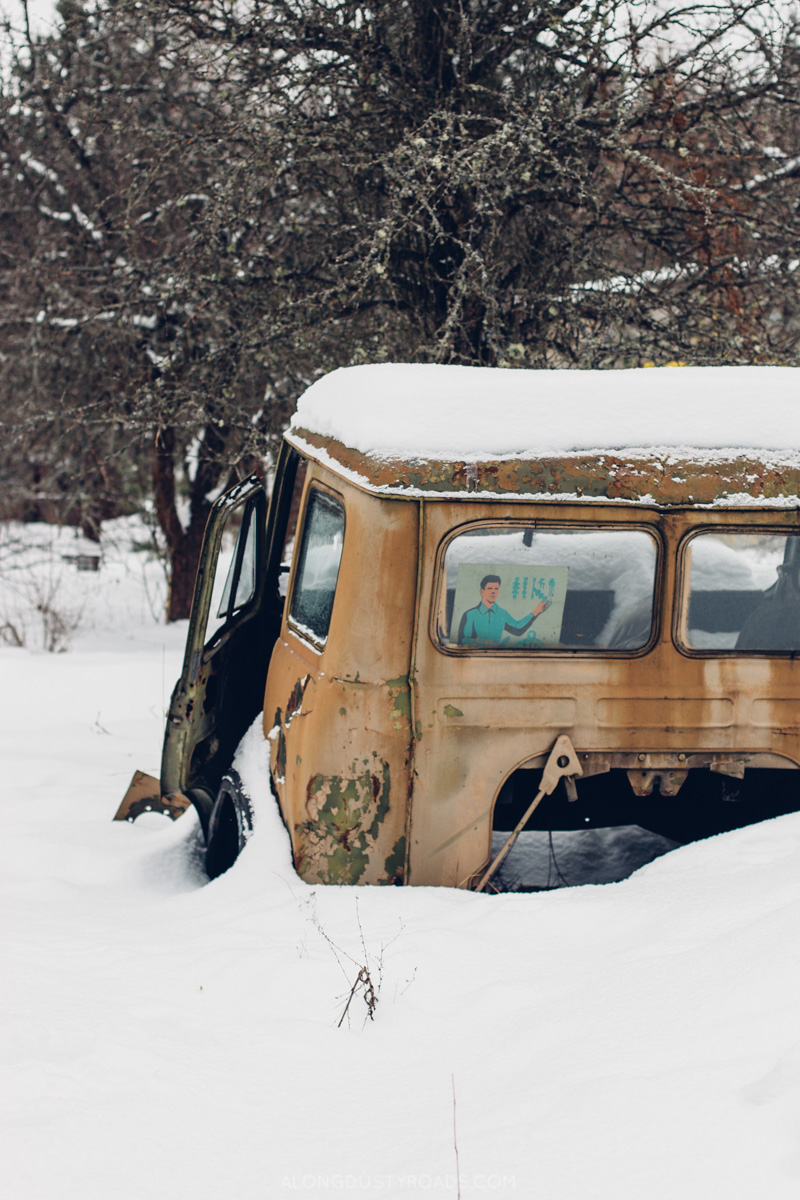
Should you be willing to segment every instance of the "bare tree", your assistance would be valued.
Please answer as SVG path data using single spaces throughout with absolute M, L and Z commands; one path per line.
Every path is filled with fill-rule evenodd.
M 224 137 L 232 102 L 223 89 L 212 95 L 206 80 L 171 51 L 157 19 L 107 9 L 68 7 L 61 35 L 22 48 L 3 101 L 4 118 L 0 141 L 4 219 L 0 228 L 0 321 L 2 348 L 14 386 L 5 405 L 6 446 L 38 474 L 49 472 L 51 498 L 59 491 L 53 481 L 71 479 L 61 511 L 80 500 L 87 523 L 88 492 L 96 510 L 103 494 L 92 464 L 120 490 L 141 491 L 143 461 L 150 460 L 150 492 L 167 545 L 171 567 L 170 618 L 187 615 L 201 536 L 214 492 L 234 473 L 251 465 L 255 443 L 262 455 L 285 418 L 278 385 L 273 385 L 274 403 L 263 403 L 268 377 L 262 355 L 250 353 L 250 326 L 262 323 L 270 308 L 271 246 L 264 243 L 264 195 L 240 186 L 248 151 Z
M 794 243 L 798 219 L 796 27 L 764 3 L 691 4 L 668 12 L 637 2 L 520 4 L 515 0 L 373 0 L 287 0 L 240 10 L 196 0 L 164 0 L 159 9 L 204 52 L 213 79 L 239 78 L 240 106 L 277 169 L 309 254 L 274 332 L 280 338 L 299 305 L 319 327 L 348 328 L 351 357 L 397 357 L 494 364 L 600 365 L 689 356 L 695 361 L 791 360 L 797 349 Z
M 19 51 L 4 86 L 0 140 L 0 351 L 15 386 L 5 405 L 6 445 L 43 445 L 53 466 L 96 464 L 116 489 L 136 492 L 148 461 L 154 502 L 172 561 L 171 617 L 186 614 L 202 528 L 214 490 L 264 457 L 303 385 L 330 366 L 366 360 L 415 360 L 511 366 L 607 366 L 659 362 L 796 361 L 798 348 L 798 88 L 797 28 L 765 3 L 691 4 L 667 14 L 637 0 L 599 0 L 577 7 L 565 0 L 281 0 L 238 7 L 216 0 L 103 0 L 88 8 L 62 0 L 60 32 Z

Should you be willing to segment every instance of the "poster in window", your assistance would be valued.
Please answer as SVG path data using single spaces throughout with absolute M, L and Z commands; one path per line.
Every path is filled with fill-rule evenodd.
M 547 648 L 559 645 L 570 568 L 562 566 L 506 564 L 463 563 L 459 565 L 449 642 L 466 647 L 517 649 Z

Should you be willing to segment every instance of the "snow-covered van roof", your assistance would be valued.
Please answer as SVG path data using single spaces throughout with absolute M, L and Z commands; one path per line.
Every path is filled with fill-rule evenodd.
M 339 369 L 315 382 L 300 399 L 287 437 L 306 453 L 371 490 L 407 495 L 482 493 L 502 496 L 617 499 L 659 504 L 762 503 L 797 505 L 800 492 L 800 368 L 763 366 L 597 370 L 529 370 L 405 364 L 376 364 Z

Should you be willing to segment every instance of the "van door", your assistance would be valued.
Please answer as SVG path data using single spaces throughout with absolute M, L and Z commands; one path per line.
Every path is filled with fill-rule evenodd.
M 214 503 L 205 532 L 196 581 L 182 672 L 172 694 L 165 733 L 161 770 L 162 799 L 184 796 L 195 805 L 205 833 L 221 778 L 230 765 L 239 742 L 262 708 L 269 658 L 280 629 L 283 601 L 280 592 L 281 561 L 300 455 L 284 444 L 279 459 L 269 512 L 264 487 L 255 475 L 236 485 Z

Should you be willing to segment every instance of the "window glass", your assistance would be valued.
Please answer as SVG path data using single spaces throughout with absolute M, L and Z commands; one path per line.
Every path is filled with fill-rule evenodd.
M 687 548 L 688 611 L 686 622 L 686 640 L 688 648 L 772 652 L 800 651 L 800 589 L 797 582 L 800 565 L 800 536 L 772 533 L 717 532 L 699 534 L 692 538 Z
M 255 592 L 256 566 L 256 530 L 252 520 L 253 510 L 248 508 L 239 530 L 235 548 L 225 582 L 222 596 L 216 615 L 223 620 L 245 605 L 253 596 Z M 236 588 L 234 603 L 230 603 L 234 581 Z M 236 578 L 238 562 L 238 581 Z
M 229 582 L 232 578 L 236 541 L 229 522 L 223 533 L 221 549 L 216 563 L 215 570 L 214 582 L 206 632 L 206 640 L 212 637 L 224 624 L 224 617 L 219 616 L 223 609 L 223 597 Z
M 324 642 L 328 634 L 343 545 L 344 527 L 344 510 L 339 502 L 325 493 L 313 490 L 309 496 L 301 547 L 290 611 L 290 621 L 299 631 L 310 635 L 313 640 Z
M 295 538 L 302 494 L 308 467 L 308 460 L 302 458 L 297 465 L 290 506 L 283 542 L 279 573 L 279 595 L 285 598 L 287 591 L 288 581 L 295 545 Z
M 647 644 L 651 634 L 657 551 L 656 539 L 642 530 L 542 530 L 493 526 L 471 530 L 454 538 L 445 555 L 445 593 L 439 619 L 440 642 L 452 647 L 508 650 L 579 649 L 637 650 Z
M 220 552 L 215 567 L 215 574 L 205 640 L 211 639 L 231 617 L 253 598 L 256 588 L 256 562 L 257 546 L 256 507 L 245 502 L 229 512 L 222 535 Z M 231 595 L 234 585 L 236 590 L 233 605 Z

